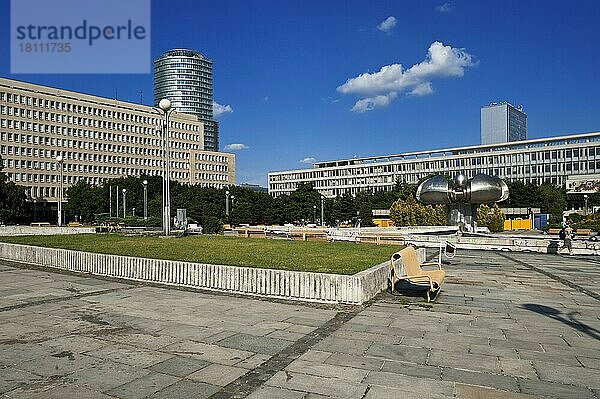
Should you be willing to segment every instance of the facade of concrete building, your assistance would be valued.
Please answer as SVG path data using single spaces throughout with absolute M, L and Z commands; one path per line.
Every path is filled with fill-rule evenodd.
M 492 144 L 497 144 L 507 142 L 527 140 L 527 116 L 523 111 L 523 106 L 515 107 L 508 103 L 493 103 L 481 108 L 481 145 Z
M 299 183 L 310 182 L 324 196 L 333 197 L 347 193 L 354 195 L 361 191 L 392 190 L 398 180 L 410 183 L 416 183 L 421 179 L 434 174 L 442 174 L 451 176 L 461 173 L 470 178 L 479 173 L 494 175 L 506 180 L 537 184 L 548 183 L 564 186 L 568 177 L 578 175 L 592 175 L 600 180 L 600 132 L 590 133 L 497 144 L 450 148 L 437 150 L 410 152 L 390 155 L 319 162 L 314 163 L 312 169 L 302 169 L 268 173 L 268 188 L 271 195 L 276 196 L 293 192 Z
M 212 151 L 218 151 L 218 127 L 213 118 L 213 92 L 212 61 L 196 51 L 184 49 L 174 49 L 166 52 L 154 61 L 153 71 L 154 75 L 154 102 L 156 107 L 160 100 L 166 98 L 170 100 L 173 107 L 176 111 L 197 116 L 204 125 L 204 149 Z
M 63 156 L 63 190 L 81 180 L 97 185 L 109 179 L 129 176 L 162 175 L 164 155 L 162 133 L 162 115 L 152 107 L 12 80 L 0 78 L 0 153 L 5 173 L 9 180 L 24 186 L 29 198 L 56 201 L 59 197 L 59 165 L 55 157 Z M 203 150 L 203 123 L 195 116 L 175 112 L 171 114 L 169 130 L 170 178 L 183 183 L 223 188 L 235 183 L 235 163 L 234 154 L 208 151 Z

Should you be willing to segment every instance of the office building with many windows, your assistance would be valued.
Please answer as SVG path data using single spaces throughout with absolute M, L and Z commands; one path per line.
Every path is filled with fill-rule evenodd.
M 0 153 L 5 173 L 11 181 L 24 186 L 29 198 L 56 201 L 58 197 L 59 165 L 55 158 L 60 155 L 62 160 L 64 190 L 81 180 L 97 185 L 109 179 L 131 176 L 162 175 L 164 162 L 163 136 L 161 131 L 163 123 L 162 115 L 152 107 L 12 80 L 0 78 Z M 203 124 L 195 115 L 173 112 L 170 119 L 169 134 L 170 178 L 179 182 L 219 188 L 223 188 L 235 183 L 235 159 L 233 154 L 203 150 Z
M 154 102 L 156 107 L 160 100 L 166 98 L 170 100 L 173 107 L 176 111 L 197 116 L 200 121 L 204 123 L 204 149 L 218 152 L 218 125 L 213 118 L 213 92 L 212 61 L 196 51 L 184 49 L 174 49 L 166 52 L 154 61 L 153 71 L 154 75 Z
M 360 191 L 392 190 L 398 180 L 410 183 L 415 183 L 424 178 L 434 174 L 453 176 L 460 173 L 471 179 L 476 173 L 484 173 L 508 180 L 539 184 L 548 183 L 564 186 L 568 178 L 578 175 L 585 175 L 587 179 L 595 178 L 600 180 L 600 132 L 495 144 L 461 147 L 425 151 L 410 152 L 381 156 L 347 159 L 314 163 L 312 169 L 302 169 L 268 173 L 268 188 L 271 195 L 276 196 L 293 192 L 299 183 L 311 183 L 323 196 L 334 197 L 346 193 L 354 195 Z
M 527 140 L 527 116 L 523 111 L 523 106 L 515 107 L 508 103 L 493 103 L 487 106 L 481 107 L 481 144 L 497 144 L 507 142 Z

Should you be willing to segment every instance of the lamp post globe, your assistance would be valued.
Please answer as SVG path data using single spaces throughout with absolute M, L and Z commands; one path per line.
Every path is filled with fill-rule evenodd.
M 55 156 L 57 157 L 55 158 L 57 162 L 61 162 L 63 161 L 63 157 L 61 155 L 57 155 L 59 156 Z
M 165 98 L 159 101 L 159 108 L 166 112 L 170 110 L 171 108 L 171 102 L 170 100 Z

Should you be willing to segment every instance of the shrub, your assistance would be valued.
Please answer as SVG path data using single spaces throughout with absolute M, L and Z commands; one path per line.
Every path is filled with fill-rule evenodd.
M 223 225 L 221 221 L 217 218 L 213 216 L 202 215 L 200 218 L 200 224 L 202 227 L 202 232 L 205 234 L 219 234 L 223 232 Z
M 393 221 L 395 226 L 421 226 L 442 225 L 446 225 L 446 207 L 442 205 L 431 206 L 418 203 L 412 196 L 408 196 L 405 200 L 401 198 L 394 202 L 390 209 L 390 219 Z
M 481 227 L 488 227 L 491 232 L 500 232 L 504 230 L 504 226 L 505 216 L 500 209 L 496 203 L 490 208 L 487 204 L 482 204 L 478 207 L 476 217 L 477 225 Z
M 572 224 L 572 228 L 577 229 L 590 229 L 594 231 L 600 231 L 600 214 L 591 214 L 580 219 L 579 221 Z M 574 213 L 568 217 L 574 222 L 574 217 L 573 219 Z

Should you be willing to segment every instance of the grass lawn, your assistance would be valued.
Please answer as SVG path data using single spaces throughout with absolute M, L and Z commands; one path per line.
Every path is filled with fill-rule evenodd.
M 134 237 L 114 235 L 81 234 L 77 235 L 34 236 L 0 237 L 0 241 L 11 243 L 121 255 L 205 263 L 303 271 L 343 274 L 353 274 L 388 260 L 393 253 L 402 248 L 395 246 L 380 246 L 369 244 L 290 241 L 258 238 L 244 238 L 217 236 L 191 236 L 176 238 L 146 237 Z

